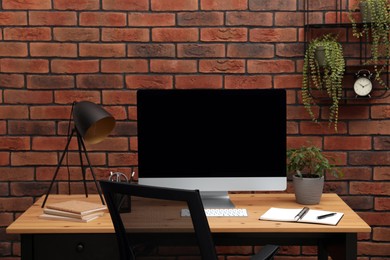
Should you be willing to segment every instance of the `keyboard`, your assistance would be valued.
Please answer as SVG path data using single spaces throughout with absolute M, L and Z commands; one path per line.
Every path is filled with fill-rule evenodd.
M 222 209 L 205 209 L 205 213 L 207 217 L 246 217 L 248 216 L 247 211 L 246 209 L 240 208 L 232 208 L 224 209 L 226 208 Z M 181 216 L 184 217 L 189 217 L 190 215 L 189 209 L 182 209 L 181 212 Z

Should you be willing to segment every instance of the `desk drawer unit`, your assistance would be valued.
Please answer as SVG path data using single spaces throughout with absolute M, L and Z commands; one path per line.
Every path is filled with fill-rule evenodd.
M 85 260 L 119 260 L 118 252 L 115 235 L 113 234 L 37 234 L 33 235 L 26 235 L 22 236 L 22 243 L 32 245 L 32 248 L 22 248 L 22 259 L 37 260 Z M 32 255 L 32 258 L 27 257 Z M 31 250 L 30 252 L 24 250 Z

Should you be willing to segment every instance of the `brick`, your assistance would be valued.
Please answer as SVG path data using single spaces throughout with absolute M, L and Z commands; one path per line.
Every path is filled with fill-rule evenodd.
M 152 11 L 191 11 L 198 10 L 198 0 L 151 0 L 151 7 Z
M 201 6 L 201 10 L 244 10 L 248 8 L 248 0 L 200 0 Z
M 327 193 L 335 193 L 339 195 L 343 195 L 348 194 L 348 183 L 339 181 L 335 182 L 331 181 L 327 181 L 324 185 L 324 192 Z M 327 174 L 328 177 L 331 174 Z
M 2 5 L 3 9 L 13 9 L 22 10 L 24 9 L 28 10 L 43 9 L 51 9 L 51 0 L 33 0 L 27 1 L 9 0 L 2 0 Z
M 372 170 L 370 167 L 366 166 L 361 166 L 363 167 L 344 167 L 342 170 L 342 171 L 344 175 L 342 178 L 344 180 L 359 180 L 368 181 L 372 180 Z M 332 179 L 332 180 L 336 178 L 329 176 L 328 180 Z
M 201 31 L 201 41 L 210 42 L 243 42 L 247 41 L 248 37 L 248 30 L 245 28 L 202 28 Z
M 53 0 L 54 5 L 54 9 L 65 10 L 98 10 L 99 8 L 99 0 Z
M 89 151 L 101 151 L 105 152 L 107 151 L 111 152 L 128 151 L 129 149 L 127 138 L 123 137 L 107 137 L 106 139 L 99 143 L 90 146 Z
M 124 57 L 125 55 L 125 44 L 104 44 L 86 43 L 84 44 L 80 44 L 79 48 L 79 52 L 81 57 Z
M 103 92 L 103 103 L 109 105 L 119 105 L 123 104 L 128 105 L 136 104 L 136 91 L 114 91 L 108 90 Z
M 178 54 L 176 55 L 180 58 L 184 58 L 193 57 L 193 58 L 200 57 L 198 58 L 207 57 L 224 57 L 225 55 L 225 46 L 222 44 L 178 44 L 177 49 Z
M 181 12 L 177 14 L 177 21 L 178 25 L 183 26 L 222 26 L 224 23 L 224 14 L 221 12 L 203 12 L 197 11 L 199 12 Z
M 70 106 L 35 106 L 30 108 L 31 119 L 37 120 L 52 119 L 62 119 L 67 120 L 69 117 L 71 109 Z M 36 142 L 35 137 L 33 140 L 33 144 Z M 34 150 L 38 149 L 36 148 L 38 147 L 33 147 Z M 62 146 L 65 146 L 65 142 L 64 145 Z
M 74 77 L 72 76 L 52 76 L 30 75 L 32 76 L 27 76 L 27 88 L 32 89 L 59 89 L 70 88 L 74 88 Z
M 32 57 L 77 57 L 77 45 L 72 43 L 31 43 L 30 46 L 30 53 Z
M 61 150 L 65 147 L 67 142 L 67 138 L 65 137 L 53 137 L 49 136 L 51 137 L 34 137 L 32 141 L 32 148 L 34 151 Z M 71 150 L 76 150 L 77 148 L 76 138 L 73 138 L 69 146 L 70 151 Z M 69 118 L 69 114 L 70 110 L 68 110 L 68 115 L 67 115 Z
M 272 77 L 267 75 L 245 76 L 234 76 L 228 75 L 226 76 L 225 77 L 225 88 L 228 89 L 257 89 L 268 88 L 272 88 Z
M 270 44 L 228 44 L 227 55 L 227 57 L 238 58 L 273 58 L 274 56 L 274 46 Z
M 374 180 L 390 180 L 390 167 L 375 167 L 374 170 Z
M 33 11 L 29 13 L 29 25 L 33 25 L 34 26 L 38 25 L 59 26 L 73 26 L 77 24 L 77 17 L 76 12 L 72 12 L 40 11 Z
M 47 104 L 52 102 L 53 101 L 52 97 L 52 93 L 49 91 L 41 91 L 21 90 L 5 90 L 4 93 L 4 99 L 6 103 L 15 104 Z
M 148 64 L 147 60 L 135 59 L 106 59 L 101 62 L 101 70 L 102 72 L 113 73 L 137 73 L 148 72 Z
M 111 165 L 115 167 L 120 166 L 138 165 L 138 158 L 137 154 L 133 153 L 111 153 L 108 155 L 108 159 L 109 165 Z
M 325 135 L 334 134 L 335 132 L 334 127 L 329 127 L 329 123 L 327 122 L 320 122 L 316 123 L 311 121 L 304 121 L 300 122 L 300 133 L 304 135 L 317 135 L 321 134 Z M 343 122 L 339 122 L 338 125 L 338 134 L 343 134 L 347 133 L 347 125 Z M 313 111 L 317 111 L 319 110 L 315 107 Z
M 373 199 L 371 196 L 342 196 L 342 198 L 348 205 L 350 207 L 354 210 L 371 210 L 374 208 L 374 204 Z
M 24 76 L 19 74 L 0 74 L 0 87 L 9 88 L 20 88 L 24 87 Z
M 93 75 L 79 75 L 76 77 L 77 87 L 83 89 L 106 89 L 119 88 L 123 88 L 124 86 L 123 81 L 123 77 L 120 75 L 105 75 L 101 74 L 95 75 L 91 74 Z
M 312 123 L 311 117 L 310 116 L 307 112 L 305 108 L 302 106 L 289 106 L 287 109 L 287 118 L 288 120 L 301 119 L 308 120 Z M 312 110 L 315 116 L 318 117 L 319 112 L 319 108 L 317 107 L 312 107 Z M 327 121 L 325 125 L 327 127 L 328 125 Z M 304 122 L 302 121 L 299 123 L 301 124 Z M 333 132 L 331 133 L 334 133 L 334 129 Z
M 126 13 L 106 12 L 103 13 L 99 12 L 84 12 L 79 14 L 79 22 L 81 26 L 100 26 L 104 27 L 111 26 L 126 26 Z
M 210 89 L 221 89 L 223 85 L 222 78 L 222 76 L 216 75 L 177 75 L 175 78 L 175 87 L 178 89 L 193 89 L 200 88 L 205 89 L 203 88 Z
M 314 146 L 316 146 L 320 148 L 322 148 L 322 138 L 314 136 L 308 136 L 310 137 L 302 136 L 288 136 L 287 139 L 287 147 L 288 149 L 299 148 L 303 146 L 307 146 L 308 142 L 309 143 Z
M 1 106 L 0 107 L 0 119 L 28 119 L 29 114 L 28 107 L 25 105 L 13 105 L 11 106 L 3 105 Z
M 102 31 L 102 40 L 106 42 L 147 42 L 150 40 L 149 37 L 149 30 L 147 29 L 140 29 L 128 28 L 124 29 L 118 28 L 113 29 L 111 28 L 103 28 Z
M 279 57 L 286 57 L 290 58 L 295 57 L 300 57 L 304 55 L 304 45 L 301 43 L 290 43 L 286 44 L 277 44 L 276 49 L 276 55 Z
M 364 242 L 360 242 L 359 245 L 358 249 L 358 253 L 363 255 L 378 256 L 389 256 L 390 254 L 390 248 L 388 245 L 388 243 L 382 243 Z
M 83 91 L 77 90 L 78 91 L 68 90 L 57 90 L 59 91 L 55 91 L 54 95 L 55 103 L 60 104 L 71 104 L 75 101 L 80 101 L 80 100 L 84 101 L 88 101 L 96 103 L 100 103 L 101 97 L 100 91 L 92 90 L 87 90 Z
M 198 41 L 199 37 L 199 33 L 198 29 L 194 28 L 153 28 L 152 31 L 152 41 L 159 42 L 191 42 Z
M 174 26 L 175 24 L 175 15 L 171 13 L 140 13 L 132 12 L 128 14 L 128 22 L 129 26 L 153 27 L 170 26 Z
M 141 11 L 145 11 L 149 10 L 149 1 L 147 0 L 103 0 L 102 2 L 103 10 L 116 10 Z
M 78 74 L 91 73 L 95 73 L 99 72 L 99 61 L 97 60 L 68 60 L 56 59 L 51 61 L 51 70 L 53 73 L 68 74 L 72 74 L 76 73 Z
M 131 137 L 130 140 L 130 151 L 138 151 L 138 144 L 137 137 Z
M 28 137 L 0 137 L 0 150 L 11 150 L 15 151 L 22 150 L 26 150 L 30 149 L 30 138 Z
M 130 57 L 144 57 L 148 58 L 159 57 L 175 57 L 175 46 L 172 44 L 140 44 L 134 43 L 136 44 L 128 44 L 127 47 L 127 56 Z
M 248 72 L 251 73 L 285 73 L 294 72 L 295 68 L 295 65 L 293 61 L 289 60 L 271 60 L 273 61 L 265 60 L 249 60 L 248 63 Z
M 47 41 L 51 40 L 51 32 L 50 28 L 44 27 L 31 27 L 25 28 L 15 27 L 13 28 L 5 28 L 3 29 L 4 39 L 6 40 L 27 41 Z
M 10 152 L 0 152 L 0 166 L 8 166 L 10 162 Z
M 127 75 L 125 79 L 126 83 L 126 88 L 131 89 L 145 89 L 143 88 L 149 89 L 147 88 L 154 89 L 169 89 L 173 88 L 173 77 L 168 75 Z
M 276 12 L 275 15 L 275 26 L 303 26 L 303 13 L 297 12 Z
M 249 38 L 251 42 L 274 42 L 278 43 L 283 42 L 293 42 L 297 41 L 297 29 L 293 28 L 273 28 L 267 29 L 261 28 L 257 28 L 255 29 L 251 29 L 249 33 Z
M 30 121 L 14 120 L 14 121 L 8 123 L 8 129 L 9 135 L 51 135 L 55 134 L 55 122 L 47 121 Z M 39 164 L 38 161 L 35 165 Z
M 245 71 L 245 64 L 244 60 L 234 60 L 230 59 L 230 60 L 225 59 L 223 60 L 201 60 L 199 63 L 199 71 L 205 73 L 244 73 Z
M 56 153 L 50 152 L 16 152 L 11 154 L 11 161 L 12 165 L 17 166 L 29 166 L 29 165 L 33 166 L 38 165 L 53 165 L 57 164 L 57 157 Z
M 121 122 L 117 122 L 116 126 L 113 132 L 113 134 L 123 136 L 136 136 L 137 134 L 137 126 L 136 122 L 122 121 Z
M 27 13 L 25 12 L 19 12 L 5 11 L 3 10 L 0 14 L 0 26 L 10 26 L 10 25 L 14 26 L 23 25 L 27 25 Z
M 0 56 L 9 57 L 26 57 L 28 53 L 27 52 L 27 43 L 23 43 L 11 42 L 13 43 L 7 42 L 0 42 Z
M 349 155 L 349 161 L 351 165 L 383 165 L 389 162 L 390 160 L 390 154 L 387 152 L 368 152 L 370 151 L 364 152 L 356 152 L 352 151 Z
M 48 71 L 48 62 L 47 60 L 37 59 L 11 59 L 5 58 L 0 60 L 0 64 L 2 72 L 11 73 L 47 73 Z
M 353 194 L 358 194 L 377 195 L 390 195 L 390 183 L 382 182 L 351 182 L 350 185 L 350 193 Z
M 58 41 L 87 42 L 94 42 L 98 41 L 100 36 L 99 29 L 95 28 L 54 28 L 53 30 L 54 40 Z
M 11 183 L 10 189 L 11 191 L 11 196 L 40 196 L 46 192 L 48 188 L 47 184 L 43 183 L 31 182 L 17 182 L 15 183 Z
M 151 72 L 164 73 L 192 73 L 197 71 L 197 62 L 194 60 L 163 60 L 157 59 L 155 60 L 151 60 L 150 63 L 150 70 Z
M 273 14 L 271 13 L 261 13 L 261 16 L 259 13 L 255 12 L 227 12 L 226 17 L 226 25 L 235 26 L 260 26 L 265 27 L 272 26 L 273 24 Z
M 384 136 L 382 137 L 374 137 L 374 149 L 377 150 L 390 150 L 390 137 L 386 137 Z
M 390 106 L 388 105 L 378 105 L 376 106 L 372 106 L 371 109 L 371 117 L 374 119 L 385 119 L 390 118 Z
M 375 210 L 385 211 L 389 211 L 390 209 L 390 198 L 388 197 L 386 198 L 382 197 L 379 197 L 375 198 Z
M 329 150 L 370 150 L 372 145 L 371 142 L 371 137 L 348 137 L 344 136 L 342 137 L 333 136 L 329 137 L 325 137 L 324 140 L 324 149 Z
M 293 11 L 297 9 L 297 5 L 296 0 L 291 0 L 287 1 L 283 0 L 275 0 L 271 1 L 267 0 L 249 0 L 249 8 L 250 10 L 261 11 L 268 11 L 272 10 L 273 11 Z M 317 9 L 318 7 L 314 8 Z
M 14 211 L 19 212 L 23 212 L 29 208 L 33 203 L 33 198 L 31 197 L 24 197 L 20 198 L 12 197 L 8 197 L 6 198 L 0 198 L 0 211 L 3 212 L 10 212 Z
M 127 111 L 126 113 L 127 107 L 121 106 L 107 106 L 106 105 L 105 110 L 114 116 L 118 123 L 118 120 L 124 120 L 128 119 L 127 116 Z M 113 131 L 112 133 L 111 131 L 111 135 L 114 135 Z M 115 128 L 117 125 L 116 123 L 116 125 Z
M 386 227 L 374 227 L 373 230 L 373 240 L 376 241 L 390 241 L 390 228 Z
M 388 120 L 382 121 L 378 120 L 374 120 L 366 121 L 360 120 L 358 121 L 353 121 L 349 122 L 350 129 L 349 132 L 352 135 L 358 135 L 371 134 L 376 135 L 374 134 L 381 135 L 389 135 L 390 133 L 390 121 Z
M 302 76 L 300 75 L 285 75 L 281 74 L 283 75 L 278 75 L 274 76 L 274 88 L 286 89 L 295 88 L 300 88 L 302 85 Z

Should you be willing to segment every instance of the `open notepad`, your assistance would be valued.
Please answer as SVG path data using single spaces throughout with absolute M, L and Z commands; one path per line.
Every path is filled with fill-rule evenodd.
M 299 212 L 301 212 L 302 208 L 295 209 L 277 208 L 272 207 L 259 218 L 261 220 L 282 221 L 287 222 L 294 222 L 313 223 L 318 224 L 337 225 L 337 224 L 343 216 L 345 214 L 338 212 L 308 209 L 310 210 L 300 219 L 295 218 Z M 333 215 L 325 218 L 319 219 L 318 216 L 326 215 L 327 214 L 336 213 Z

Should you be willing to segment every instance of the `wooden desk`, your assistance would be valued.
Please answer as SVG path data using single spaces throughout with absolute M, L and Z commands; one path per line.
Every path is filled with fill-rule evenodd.
M 232 194 L 231 199 L 238 208 L 247 208 L 249 217 L 243 218 L 209 218 L 210 227 L 217 245 L 260 245 L 270 243 L 281 245 L 311 245 L 318 246 L 318 259 L 328 259 L 328 253 L 334 259 L 357 259 L 357 232 L 370 232 L 371 228 L 335 194 L 324 194 L 320 204 L 309 208 L 333 211 L 344 212 L 344 216 L 337 226 L 267 221 L 259 221 L 258 217 L 271 207 L 298 208 L 303 206 L 296 203 L 293 194 Z M 38 260 L 53 259 L 53 253 L 56 260 L 69 259 L 118 259 L 114 231 L 109 214 L 88 223 L 43 220 L 37 217 L 42 213 L 41 205 L 43 200 L 41 198 L 5 230 L 10 234 L 21 234 L 22 260 Z M 144 236 L 150 241 L 151 236 L 155 235 L 156 239 L 164 239 L 164 244 L 168 242 L 167 238 L 184 240 L 185 232 L 173 233 L 160 230 L 154 231 Z M 81 195 L 49 195 L 48 203 L 74 199 L 80 199 L 99 203 L 99 197 L 91 194 L 88 199 Z

